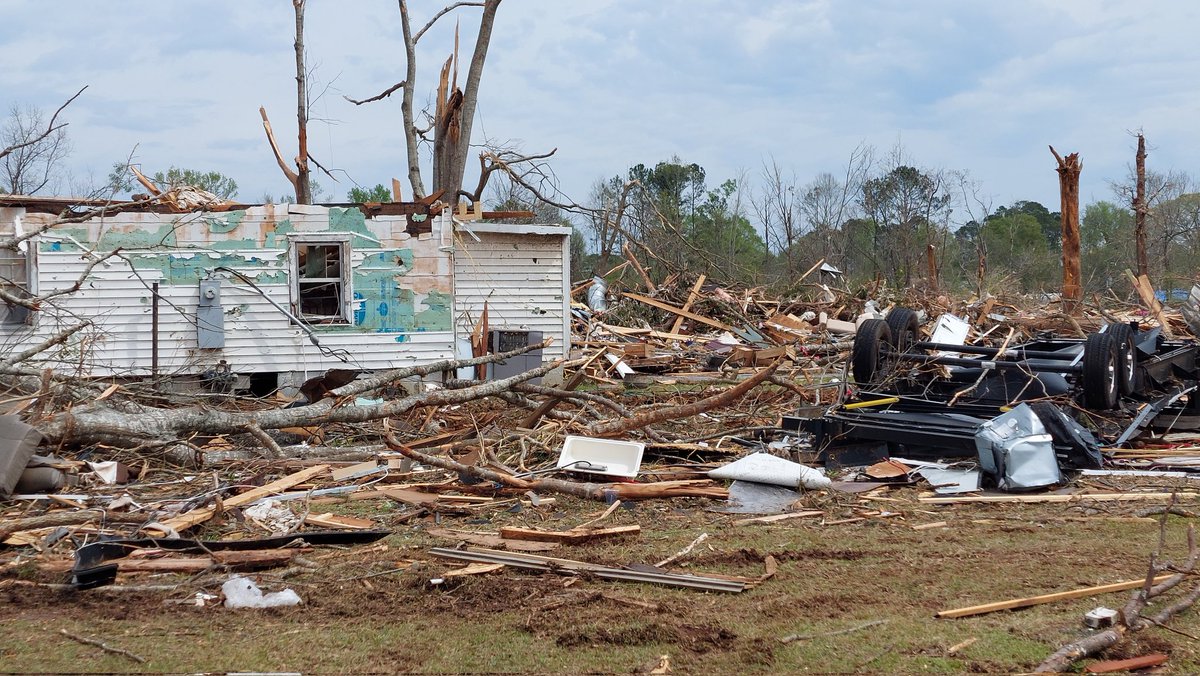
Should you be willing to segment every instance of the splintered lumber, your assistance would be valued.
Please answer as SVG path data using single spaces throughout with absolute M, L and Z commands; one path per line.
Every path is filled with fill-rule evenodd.
M 551 396 L 521 422 L 521 427 L 528 429 L 533 429 L 541 419 L 558 405 L 562 401 L 562 397 L 555 397 Z M 582 384 L 586 377 L 587 367 L 605 351 L 601 350 L 596 352 L 581 365 L 570 379 L 560 388 L 568 392 L 572 391 Z
M 1157 493 L 1104 493 L 1063 495 L 1059 494 L 1031 495 L 1002 495 L 943 497 L 927 497 L 919 498 L 919 502 L 929 504 L 990 503 L 1050 503 L 1136 501 L 1168 501 L 1172 499 L 1187 500 L 1200 497 L 1200 493 L 1190 492 L 1171 493 L 1159 492 Z
M 698 297 L 700 291 L 706 279 L 706 275 L 701 274 L 692 288 L 684 304 L 681 309 L 689 312 L 693 304 Z M 677 315 L 669 331 L 672 334 L 678 334 L 679 331 L 685 318 L 683 315 Z
M 288 475 L 277 480 L 229 498 L 222 503 L 225 508 L 238 507 L 248 504 L 268 496 L 279 493 L 309 480 L 328 471 L 330 466 L 325 463 Z M 149 526 L 143 530 L 151 536 L 166 536 L 172 531 L 181 532 L 212 519 L 217 513 L 216 507 L 202 507 L 168 519 L 158 524 Z
M 1036 596 L 1003 601 L 937 612 L 934 617 L 941 619 L 953 619 L 989 613 L 1004 610 L 1023 608 L 1060 601 L 1088 597 L 1106 593 L 1135 589 L 1146 585 L 1145 577 L 1138 579 Z M 1169 579 L 1171 575 L 1158 575 L 1154 580 L 1156 584 Z
M 448 571 L 441 576 L 444 578 L 451 578 L 474 575 L 485 574 L 499 570 L 506 565 L 502 563 L 487 564 L 489 563 L 471 563 L 465 567 Z
M 622 292 L 623 296 L 666 311 L 721 330 L 732 332 L 737 331 L 734 327 L 698 314 L 694 313 L 642 295 L 629 292 Z
M 610 567 L 576 560 L 546 557 L 472 548 L 461 550 L 441 548 L 433 548 L 428 552 L 435 556 L 472 562 L 499 563 L 512 567 L 559 573 L 585 573 L 600 578 L 624 581 L 652 583 L 711 591 L 740 592 L 746 588 L 746 581 L 726 579 L 722 577 L 656 572 L 649 572 Z
M 1170 325 L 1163 313 L 1162 305 L 1157 299 L 1154 293 L 1153 286 L 1146 275 L 1135 276 L 1130 270 L 1126 269 L 1125 274 L 1142 302 L 1151 312 L 1161 327 L 1164 335 L 1168 338 L 1175 338 Z
M 500 532 L 501 537 L 512 540 L 524 540 L 542 542 L 554 542 L 568 544 L 576 544 L 604 538 L 638 533 L 641 529 L 638 525 L 591 529 L 587 528 L 576 528 L 565 531 L 549 531 L 517 527 L 501 527 Z

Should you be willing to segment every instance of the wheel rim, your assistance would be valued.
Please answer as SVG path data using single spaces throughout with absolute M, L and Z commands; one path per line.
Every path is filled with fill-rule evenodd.
M 1106 370 L 1107 376 L 1106 389 L 1111 400 L 1114 397 L 1117 389 L 1117 378 L 1118 368 L 1116 355 L 1114 353 L 1108 361 Z
M 1125 363 L 1124 376 L 1127 382 L 1132 383 L 1134 378 L 1135 365 L 1134 361 L 1135 357 L 1134 353 L 1131 347 L 1127 347 L 1125 351 L 1124 358 Z

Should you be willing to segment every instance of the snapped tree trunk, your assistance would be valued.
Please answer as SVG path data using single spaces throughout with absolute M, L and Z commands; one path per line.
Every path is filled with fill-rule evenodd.
M 439 96 L 438 104 L 439 112 L 435 130 L 435 163 L 433 192 L 445 189 L 445 199 L 453 205 L 457 202 L 463 181 L 479 87 L 490 41 L 495 15 L 501 0 L 485 0 L 480 26 L 464 89 L 460 93 L 455 85 L 446 89 L 445 96 Z M 447 72 L 443 68 L 443 79 Z
M 1138 133 L 1138 145 L 1135 157 L 1136 171 L 1136 181 L 1135 194 L 1132 205 L 1135 217 L 1135 235 L 1137 272 L 1139 276 L 1145 275 L 1149 277 L 1149 269 L 1146 236 L 1146 224 L 1148 209 L 1146 203 L 1145 191 L 1146 187 L 1145 167 L 1146 153 L 1144 135 Z
M 1064 159 L 1051 146 L 1050 149 L 1058 163 L 1057 171 L 1059 175 L 1061 204 L 1063 285 L 1062 290 L 1062 305 L 1064 313 L 1068 315 L 1078 315 L 1082 299 L 1079 218 L 1079 184 L 1082 165 L 1078 153 L 1071 153 Z
M 307 139 L 307 100 L 306 71 L 304 53 L 304 12 L 306 0 L 293 0 L 295 15 L 295 40 L 294 44 L 296 64 L 298 138 L 298 154 L 295 161 L 297 168 L 297 180 L 295 185 L 296 199 L 299 204 L 312 204 L 310 173 L 308 166 Z

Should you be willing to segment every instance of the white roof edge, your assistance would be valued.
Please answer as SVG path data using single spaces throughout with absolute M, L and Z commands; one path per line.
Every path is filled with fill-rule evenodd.
M 462 224 L 455 218 L 455 223 L 461 227 L 465 227 L 476 233 L 522 234 L 568 236 L 572 233 L 570 227 L 559 225 L 520 225 L 489 223 L 474 221 Z

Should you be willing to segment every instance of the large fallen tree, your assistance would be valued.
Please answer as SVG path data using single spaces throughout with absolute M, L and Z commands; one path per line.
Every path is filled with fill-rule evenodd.
M 454 371 L 460 368 L 503 360 L 547 345 L 541 343 L 508 352 L 461 360 L 443 360 L 429 364 L 392 370 L 332 390 L 327 397 L 304 406 L 247 412 L 217 410 L 198 405 L 178 408 L 160 408 L 129 401 L 116 405 L 100 402 L 73 408 L 32 423 L 50 445 L 102 443 L 128 447 L 158 442 L 169 443 L 191 433 L 212 434 L 253 433 L 257 431 L 336 423 L 357 423 L 397 416 L 416 407 L 459 404 L 507 391 L 517 384 L 539 377 L 564 364 L 561 359 L 511 377 L 455 389 L 434 389 L 375 404 L 357 405 L 352 403 L 354 397 L 388 387 L 407 379 Z

